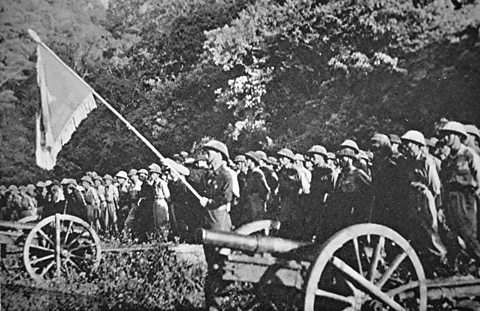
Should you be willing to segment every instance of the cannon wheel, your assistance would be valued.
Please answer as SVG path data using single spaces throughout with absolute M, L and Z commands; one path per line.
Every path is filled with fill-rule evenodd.
M 427 289 L 424 271 L 418 256 L 408 242 L 400 235 L 390 228 L 376 224 L 358 224 L 341 230 L 323 244 L 316 261 L 312 264 L 306 289 L 304 310 L 308 311 L 319 310 L 369 310 L 369 305 L 372 310 L 414 310 L 425 311 L 427 307 Z M 405 289 L 413 293 L 409 299 L 401 300 L 397 294 L 402 294 L 398 289 Z
M 98 236 L 88 223 L 77 217 L 69 215 L 57 214 L 41 221 L 31 230 L 26 239 L 23 254 L 23 258 L 26 269 L 32 278 L 39 280 L 44 279 L 49 279 L 58 276 L 63 275 L 67 276 L 74 271 L 78 273 L 85 272 L 87 273 L 97 268 L 100 262 L 101 256 L 100 240 Z
M 280 227 L 280 223 L 279 221 L 271 220 L 257 220 L 259 221 L 254 221 L 241 226 L 233 231 L 236 233 L 243 235 L 250 235 L 260 233 L 264 234 L 265 236 L 269 236 L 272 232 L 273 231 L 278 231 Z

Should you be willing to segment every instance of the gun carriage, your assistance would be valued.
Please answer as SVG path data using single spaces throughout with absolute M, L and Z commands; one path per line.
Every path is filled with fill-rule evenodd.
M 371 223 L 354 225 L 339 231 L 322 244 L 294 241 L 271 236 L 251 235 L 263 231 L 269 232 L 273 229 L 279 229 L 279 222 L 262 220 L 241 227 L 235 232 L 218 232 L 201 229 L 198 234 L 203 244 L 218 246 L 223 259 L 216 269 L 221 270 L 223 280 L 273 285 L 295 288 L 303 293 L 305 310 L 427 310 L 428 301 L 446 297 L 457 298 L 480 296 L 480 280 L 476 278 L 427 280 L 422 264 L 417 254 L 406 239 L 393 230 L 385 226 Z

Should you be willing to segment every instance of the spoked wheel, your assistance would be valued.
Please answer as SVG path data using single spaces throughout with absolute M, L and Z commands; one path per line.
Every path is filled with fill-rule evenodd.
M 359 224 L 341 230 L 323 244 L 317 260 L 312 264 L 306 290 L 304 307 L 305 311 L 322 310 L 414 310 L 425 311 L 427 307 L 427 289 L 424 271 L 418 256 L 408 242 L 401 236 L 390 228 L 375 224 Z
M 45 219 L 40 222 L 30 231 L 25 242 L 23 256 L 25 267 L 32 278 L 37 279 L 50 279 L 57 276 L 63 275 L 67 276 L 74 271 L 79 273 L 84 272 L 90 272 L 97 268 L 100 262 L 101 256 L 100 241 L 98 236 L 88 223 L 77 217 L 69 215 L 56 214 Z
M 267 236 L 271 235 L 273 232 L 278 231 L 280 227 L 280 223 L 279 221 L 271 220 L 261 220 L 257 221 L 251 222 L 241 226 L 234 231 L 236 233 L 244 235 L 248 235 L 261 234 Z

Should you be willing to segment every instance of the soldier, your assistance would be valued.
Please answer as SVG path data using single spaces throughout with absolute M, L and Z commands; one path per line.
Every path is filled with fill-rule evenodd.
M 40 181 L 36 183 L 36 192 L 35 190 L 36 196 L 35 198 L 37 202 L 38 215 L 42 215 L 44 207 L 46 203 L 46 197 L 47 191 L 45 185 L 46 184 L 42 181 Z
M 255 152 L 259 161 L 259 168 L 263 172 L 270 190 L 269 198 L 267 200 L 267 213 L 266 217 L 274 219 L 274 215 L 273 211 L 275 211 L 278 200 L 277 198 L 278 192 L 278 176 L 275 170 L 274 165 L 276 159 L 272 157 L 269 158 L 264 151 L 259 150 Z M 275 159 L 273 162 L 272 163 L 272 159 Z
M 469 137 L 463 125 L 459 122 L 451 121 L 445 124 L 440 128 L 439 132 L 445 144 L 450 148 L 450 155 L 442 161 L 441 178 L 444 189 L 443 194 L 443 201 L 446 218 L 447 223 L 454 233 L 462 239 L 468 253 L 476 259 L 480 259 L 480 245 L 477 239 L 477 204 L 476 197 L 480 192 L 480 160 L 471 149 L 465 146 L 462 142 Z
M 38 207 L 36 199 L 35 186 L 32 184 L 28 184 L 25 189 L 25 193 L 22 193 L 22 197 L 21 204 L 22 210 L 21 217 L 36 216 L 38 211 L 37 208 Z
M 438 215 L 435 203 L 435 197 L 439 195 L 441 185 L 435 163 L 427 157 L 424 151 L 426 144 L 423 134 L 414 130 L 409 130 L 402 137 L 402 156 L 397 159 L 402 175 L 401 180 L 401 191 L 407 199 L 405 206 L 408 210 L 405 210 L 407 222 L 404 226 L 406 233 L 412 237 L 414 243 L 418 244 L 420 249 L 426 249 L 443 260 L 447 252 L 446 248 L 443 244 L 438 233 Z
M 128 174 L 124 171 L 119 171 L 115 176 L 118 183 L 117 187 L 119 195 L 118 202 L 117 221 L 117 225 L 120 232 L 123 232 L 126 219 L 129 212 L 131 202 L 129 193 L 128 191 L 129 187 Z
M 114 234 L 118 234 L 117 216 L 119 195 L 118 190 L 113 184 L 113 177 L 107 173 L 103 178 L 105 185 L 105 200 L 106 204 L 105 209 L 104 222 L 103 226 L 107 235 L 108 235 L 112 230 Z
M 104 228 L 105 221 L 104 216 L 105 218 L 106 208 L 105 187 L 103 184 L 103 178 L 95 173 L 93 179 L 94 182 L 94 186 L 98 194 L 99 200 L 100 200 L 99 207 L 99 211 L 98 218 L 100 225 L 99 229 L 106 230 L 105 226 Z
M 155 230 L 160 230 L 162 226 L 168 225 L 170 218 L 168 204 L 170 200 L 170 193 L 167 182 L 161 178 L 162 174 L 161 167 L 157 164 L 154 163 L 149 166 L 150 174 L 150 184 L 152 185 L 155 195 L 152 208 L 153 208 L 153 221 Z
M 352 148 L 344 147 L 338 152 L 337 156 L 339 160 L 341 171 L 337 179 L 335 187 L 331 197 L 327 200 L 328 208 L 327 214 L 331 216 L 333 226 L 330 229 L 328 236 L 338 230 L 352 224 L 369 221 L 372 200 L 371 185 L 370 179 L 366 173 L 354 166 L 353 161 L 357 158 Z
M 300 172 L 302 176 L 301 181 L 302 179 L 302 188 L 300 192 L 300 195 L 308 195 L 310 192 L 310 186 L 312 175 L 310 171 L 304 166 L 305 162 L 305 157 L 301 154 L 297 153 L 294 157 L 295 161 L 294 162 L 296 169 Z
M 87 211 L 87 215 L 89 224 L 97 231 L 100 225 L 99 222 L 100 204 L 100 200 L 97 192 L 94 187 L 92 178 L 89 176 L 85 176 L 81 178 L 82 184 L 86 191 L 85 196 L 85 200 Z
M 313 145 L 307 152 L 307 156 L 313 166 L 312 169 L 312 176 L 310 188 L 310 192 L 307 205 L 309 209 L 307 211 L 308 223 L 304 226 L 310 231 L 306 233 L 309 236 L 317 235 L 321 239 L 325 238 L 326 232 L 323 231 L 326 228 L 328 220 L 326 219 L 325 208 L 325 203 L 329 194 L 333 191 L 336 177 L 334 171 L 326 164 L 328 155 L 327 151 L 323 146 L 317 145 Z
M 466 145 L 472 149 L 476 154 L 480 156 L 480 131 L 475 125 L 469 124 L 465 125 L 465 129 L 468 135 L 468 137 L 466 141 Z
M 142 183 L 139 178 L 138 173 L 136 169 L 131 169 L 128 174 L 130 181 L 128 190 L 130 197 L 130 210 L 127 216 L 125 223 L 125 229 L 127 233 L 132 233 L 135 229 L 135 225 L 136 221 L 135 220 L 137 216 L 138 211 L 138 207 L 137 203 L 138 201 Z
M 245 200 L 243 223 L 246 223 L 265 218 L 266 208 L 266 204 L 270 194 L 270 188 L 268 184 L 263 171 L 259 167 L 259 160 L 256 153 L 254 151 L 250 151 L 245 154 L 248 169 L 246 187 L 244 192 Z
M 277 153 L 280 163 L 280 169 L 278 173 L 279 181 L 279 189 L 278 193 L 279 203 L 279 210 L 277 213 L 277 217 L 282 223 L 282 228 L 280 234 L 291 238 L 300 237 L 304 232 L 299 232 L 298 228 L 302 219 L 301 211 L 298 207 L 299 201 L 299 197 L 302 187 L 302 174 L 294 167 L 294 154 L 290 149 L 284 148 Z
M 4 220 L 8 220 L 15 221 L 19 219 L 20 219 L 22 210 L 21 203 L 22 198 L 16 185 L 10 185 L 6 194 L 7 198 L 6 206 L 3 211 L 2 213 L 2 217 Z
M 394 158 L 400 156 L 400 152 L 398 149 L 402 142 L 399 136 L 395 134 L 389 134 L 389 139 L 391 144 L 392 154 Z
M 5 217 L 7 203 L 7 187 L 4 185 L 0 185 L 0 220 L 7 220 Z

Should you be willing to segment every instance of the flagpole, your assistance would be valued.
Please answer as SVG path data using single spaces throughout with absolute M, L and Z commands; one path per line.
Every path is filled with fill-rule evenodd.
M 162 160 L 166 159 L 139 131 L 134 127 L 116 110 L 87 83 L 72 69 L 64 63 L 62 59 L 55 54 L 46 44 L 42 42 L 39 36 L 32 30 L 28 29 L 29 34 L 35 42 L 41 45 L 55 57 L 63 66 L 83 83 L 91 90 L 93 95 L 99 100 L 113 113 L 126 125 L 128 129 L 132 131 L 142 142 L 144 142 L 155 155 Z M 203 197 L 193 188 L 191 184 L 186 181 L 183 175 L 182 175 L 171 165 L 167 161 L 163 161 L 165 165 L 169 167 L 176 177 L 180 179 L 198 200 L 199 200 Z

